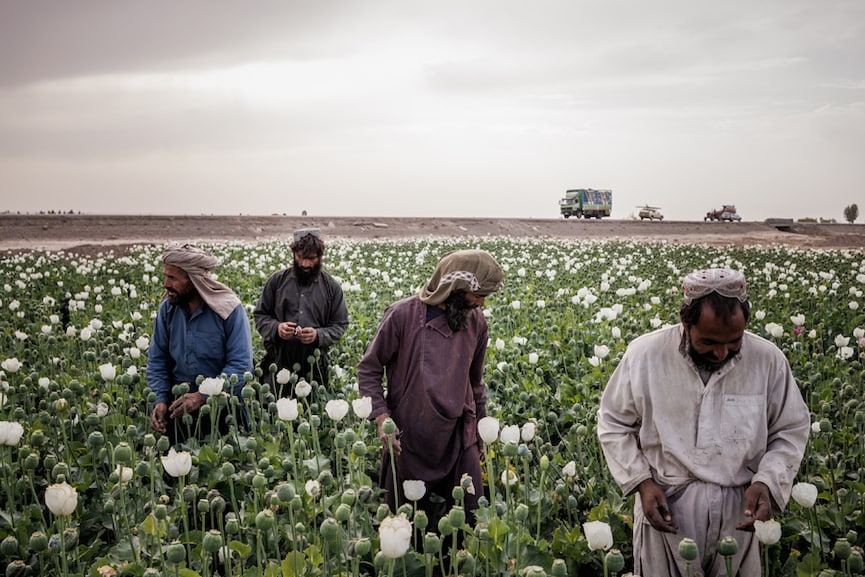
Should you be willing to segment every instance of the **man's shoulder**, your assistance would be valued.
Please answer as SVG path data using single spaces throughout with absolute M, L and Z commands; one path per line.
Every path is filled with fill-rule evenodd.
M 761 336 L 746 330 L 743 336 L 743 349 L 755 351 L 759 354 L 769 356 L 777 356 L 786 357 L 781 349 L 773 342 Z

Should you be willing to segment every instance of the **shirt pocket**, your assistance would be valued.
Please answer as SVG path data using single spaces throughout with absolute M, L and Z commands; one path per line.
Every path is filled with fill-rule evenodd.
M 727 440 L 753 439 L 758 436 L 758 431 L 765 430 L 766 426 L 765 401 L 764 397 L 759 395 L 724 395 L 721 417 L 721 438 Z
M 203 361 L 207 363 L 222 365 L 225 357 L 225 345 L 223 335 L 217 332 L 211 331 L 206 331 L 199 334 L 199 339 L 197 351 Z

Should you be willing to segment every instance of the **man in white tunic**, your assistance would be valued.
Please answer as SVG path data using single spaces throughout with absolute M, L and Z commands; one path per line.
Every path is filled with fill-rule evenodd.
M 727 269 L 708 269 L 693 272 L 683 280 L 684 300 L 680 312 L 681 323 L 640 336 L 631 343 L 603 393 L 599 413 L 598 434 L 610 471 L 626 496 L 636 491 L 634 518 L 634 572 L 641 575 L 685 577 L 686 563 L 678 554 L 678 543 L 685 537 L 695 540 L 699 553 L 690 571 L 700 570 L 707 577 L 726 576 L 725 559 L 717 551 L 718 540 L 732 535 L 740 545 L 732 561 L 733 575 L 760 577 L 760 551 L 753 532 L 753 522 L 780 514 L 786 505 L 805 449 L 810 427 L 810 416 L 783 352 L 772 343 L 745 330 L 751 312 L 743 273 Z

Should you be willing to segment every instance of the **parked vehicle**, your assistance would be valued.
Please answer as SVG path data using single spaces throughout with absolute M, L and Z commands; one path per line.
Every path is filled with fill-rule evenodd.
M 640 209 L 639 213 L 639 217 L 641 221 L 646 219 L 662 221 L 664 217 L 660 212 L 660 207 L 653 207 L 645 205 L 637 208 Z
M 704 221 L 721 221 L 736 222 L 741 221 L 741 217 L 737 212 L 735 205 L 723 205 L 721 210 L 714 209 L 707 212 L 704 218 Z
M 587 218 L 598 218 L 610 216 L 612 203 L 612 190 L 598 190 L 597 189 L 575 189 L 567 190 L 564 197 L 559 202 L 561 214 L 566 218 L 573 216 Z

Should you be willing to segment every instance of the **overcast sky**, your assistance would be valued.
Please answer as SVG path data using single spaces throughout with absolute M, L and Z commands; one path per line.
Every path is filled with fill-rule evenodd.
M 630 218 L 644 202 L 661 208 L 667 219 L 694 220 L 724 203 L 735 203 L 744 219 L 823 217 L 843 220 L 843 207 L 856 202 L 865 219 L 865 10 L 863 0 L 597 1 L 391 1 L 0 0 L 0 211 L 70 211 L 133 214 L 307 214 L 319 216 L 468 216 L 558 218 L 558 200 L 569 187 L 613 189 L 613 218 Z

